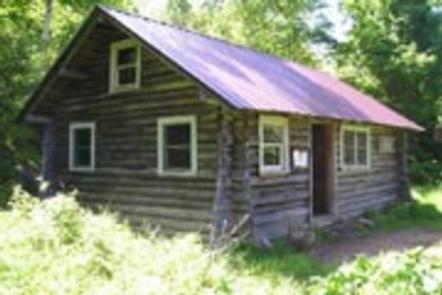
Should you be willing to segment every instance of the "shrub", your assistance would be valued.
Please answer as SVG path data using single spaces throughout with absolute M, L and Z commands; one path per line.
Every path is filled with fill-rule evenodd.
M 413 158 L 413 161 L 410 162 L 410 177 L 413 183 L 422 185 L 423 184 L 427 184 L 436 185 L 440 183 L 442 179 L 442 164 L 440 160 L 432 159 L 426 159 L 428 158 L 418 160 L 418 159 Z
M 439 294 L 442 290 L 442 264 L 440 260 L 434 260 L 427 256 L 423 255 L 422 249 L 416 249 L 405 253 L 391 252 L 375 258 L 368 258 L 364 256 L 359 257 L 353 262 L 342 266 L 332 274 L 324 278 L 319 278 L 313 279 L 311 284 L 306 287 L 307 293 L 312 294 L 357 294 L 362 295 L 381 294 L 400 294 L 404 295 L 413 294 Z
M 218 293 L 229 289 L 225 274 L 221 275 L 222 264 L 214 253 L 203 251 L 203 247 L 197 236 L 191 235 L 169 239 L 158 237 L 151 231 L 145 235 L 133 233 L 126 224 L 118 224 L 114 215 L 107 213 L 96 215 L 80 207 L 71 196 L 59 196 L 50 200 L 40 201 L 32 198 L 25 193 L 18 191 L 12 202 L 12 211 L 0 213 L 0 294 L 181 294 Z
M 73 196 L 58 196 L 49 200 L 40 201 L 17 189 L 12 199 L 10 211 L 0 211 L 0 294 L 141 294 L 319 294 L 373 294 L 373 289 L 378 294 L 426 294 L 442 292 L 442 259 L 429 256 L 418 250 L 402 253 L 387 253 L 375 258 L 359 257 L 356 261 L 339 267 L 331 273 L 332 268 L 320 263 L 308 255 L 296 252 L 285 244 L 280 244 L 268 253 L 244 244 L 222 253 L 207 249 L 198 236 L 190 234 L 165 238 L 157 235 L 154 230 L 147 228 L 144 232 L 135 233 L 124 223 L 118 223 L 116 216 L 107 212 L 96 214 L 80 207 Z

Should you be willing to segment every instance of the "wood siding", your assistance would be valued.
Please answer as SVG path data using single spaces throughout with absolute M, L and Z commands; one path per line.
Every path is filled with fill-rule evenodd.
M 233 181 L 234 185 L 234 201 L 241 210 L 236 213 L 242 214 L 247 207 L 252 216 L 251 229 L 255 240 L 259 243 L 262 238 L 270 239 L 286 235 L 292 230 L 296 230 L 296 226 L 303 225 L 307 222 L 309 209 L 309 169 L 292 169 L 290 173 L 278 176 L 268 176 L 260 177 L 259 172 L 259 158 L 258 154 L 259 146 L 258 130 L 259 118 L 258 113 L 245 113 L 236 121 L 235 132 L 236 144 L 235 144 Z M 309 124 L 307 120 L 295 117 L 290 117 L 289 124 L 289 140 L 290 150 L 295 149 L 309 150 Z
M 49 99 L 39 106 L 41 114 L 49 115 L 54 119 L 56 132 L 56 173 L 58 180 L 68 187 L 78 188 L 80 198 L 85 204 L 95 206 L 106 206 L 119 212 L 135 224 L 140 224 L 148 217 L 153 224 L 162 226 L 165 231 L 208 230 L 208 226 L 212 221 L 213 200 L 216 192 L 217 168 L 217 137 L 219 105 L 206 101 L 212 98 L 202 94 L 201 89 L 195 84 L 154 55 L 145 50 L 142 51 L 142 89 L 114 94 L 108 93 L 109 55 L 110 44 L 125 37 L 121 32 L 109 26 L 99 25 L 84 42 L 70 64 L 80 71 L 87 74 L 87 79 L 68 79 L 60 77 L 56 85 L 48 95 Z M 198 149 L 198 172 L 195 177 L 157 176 L 157 118 L 178 115 L 195 115 L 197 119 Z M 91 121 L 96 123 L 96 170 L 90 173 L 70 172 L 68 168 L 69 123 L 78 121 Z
M 402 133 L 393 129 L 384 127 L 373 126 L 370 128 L 371 148 L 371 167 L 366 170 L 345 170 L 339 164 L 336 179 L 336 214 L 341 218 L 346 218 L 356 216 L 370 209 L 382 209 L 389 203 L 400 197 L 403 183 L 401 181 L 403 165 L 401 158 L 402 154 L 401 141 Z M 387 138 L 392 139 L 395 148 L 391 151 L 382 150 L 381 141 Z M 340 154 L 340 149 L 341 140 L 336 140 L 337 150 Z M 339 130 L 337 130 L 336 137 L 339 137 Z M 341 155 L 338 155 L 339 160 Z
M 371 167 L 366 170 L 346 170 L 342 168 L 340 156 L 341 148 L 340 130 L 343 124 L 337 121 L 313 119 L 289 116 L 289 146 L 290 152 L 294 149 L 308 150 L 310 158 L 312 153 L 311 138 L 311 124 L 316 123 L 332 125 L 334 142 L 334 173 L 333 177 L 335 182 L 330 219 L 335 220 L 350 218 L 357 216 L 370 209 L 380 209 L 399 198 L 404 191 L 404 187 L 408 182 L 404 158 L 407 152 L 403 149 L 404 139 L 404 132 L 389 127 L 370 126 L 371 152 Z M 258 126 L 259 114 L 254 114 L 246 120 L 253 130 L 249 135 L 248 150 L 244 144 L 238 144 L 239 149 L 244 150 L 242 154 L 250 153 L 249 163 L 244 169 L 249 170 L 249 192 L 246 185 L 237 182 L 240 189 L 235 193 L 247 192 L 242 199 L 249 199 L 251 212 L 253 217 L 252 228 L 255 240 L 259 242 L 262 237 L 269 239 L 284 236 L 293 231 L 297 231 L 315 219 L 311 214 L 311 197 L 312 189 L 311 168 L 303 169 L 295 169 L 291 168 L 288 174 L 277 176 L 259 176 L 258 149 Z M 394 150 L 386 152 L 381 149 L 380 144 L 381 138 L 389 138 L 393 140 Z M 247 134 L 244 130 L 237 129 L 236 133 Z M 237 163 L 245 162 L 236 160 Z

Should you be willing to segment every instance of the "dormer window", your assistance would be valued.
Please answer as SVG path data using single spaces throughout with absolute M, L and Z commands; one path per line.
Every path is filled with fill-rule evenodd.
M 110 76 L 110 92 L 116 92 L 130 90 L 139 88 L 140 84 L 141 64 L 140 45 L 134 40 L 128 39 L 130 40 L 125 40 L 114 43 L 111 46 Z

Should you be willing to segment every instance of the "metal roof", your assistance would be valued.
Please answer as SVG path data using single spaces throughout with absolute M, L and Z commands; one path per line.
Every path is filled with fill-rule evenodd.
M 132 32 L 183 68 L 223 98 L 231 105 L 239 109 L 245 109 L 274 112 L 293 113 L 302 115 L 324 117 L 356 121 L 370 122 L 410 129 L 421 130 L 420 126 L 389 108 L 370 96 L 366 95 L 345 83 L 325 73 L 285 60 L 261 53 L 217 39 L 148 19 L 135 14 L 131 14 L 104 7 L 102 9 Z
M 306 67 L 297 63 L 261 53 L 245 47 L 232 44 L 228 42 L 143 17 L 139 15 L 125 12 L 106 7 L 98 6 L 99 10 L 116 22 L 131 34 L 135 36 L 164 56 L 222 98 L 228 104 L 238 109 L 299 114 L 307 116 L 322 117 L 387 125 L 414 130 L 423 130 L 420 126 L 384 105 L 377 100 L 359 91 L 347 84 L 323 72 Z

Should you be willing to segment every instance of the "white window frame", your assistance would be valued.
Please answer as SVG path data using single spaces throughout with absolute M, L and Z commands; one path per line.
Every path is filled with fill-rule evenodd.
M 259 118 L 259 170 L 261 175 L 272 175 L 285 174 L 289 172 L 290 166 L 289 143 L 288 118 L 283 117 L 279 116 L 273 116 L 261 115 Z M 279 165 L 264 165 L 264 151 L 265 147 L 272 144 L 264 142 L 264 125 L 271 125 L 281 127 L 283 128 L 283 142 L 281 148 L 281 154 L 282 163 Z
M 157 145 L 158 167 L 157 167 L 159 175 L 186 176 L 196 176 L 198 168 L 198 164 L 197 127 L 197 121 L 196 116 L 190 115 L 188 116 L 177 116 L 163 117 L 158 119 L 157 124 Z M 191 166 L 189 170 L 178 171 L 174 170 L 168 170 L 164 165 L 164 148 L 165 150 L 164 141 L 164 128 L 175 124 L 189 124 L 191 131 L 190 147 L 191 151 Z
M 340 142 L 341 146 L 340 153 L 341 166 L 346 170 L 369 170 L 371 167 L 371 132 L 369 126 L 363 126 L 345 125 L 341 128 L 341 132 L 340 136 L 341 138 Z M 355 136 L 354 141 L 354 154 L 355 164 L 351 165 L 345 163 L 345 131 L 349 131 L 354 133 L 359 131 L 359 133 L 364 132 L 367 136 L 367 146 L 366 153 L 367 163 L 363 165 L 359 164 L 357 148 L 358 144 L 357 136 Z
M 93 172 L 95 169 L 95 151 L 96 147 L 95 136 L 96 128 L 94 122 L 74 122 L 69 125 L 69 171 L 86 172 Z M 76 166 L 74 159 L 75 155 L 74 151 L 75 135 L 75 131 L 81 129 L 91 129 L 91 138 L 90 157 L 91 161 L 89 166 Z
M 140 88 L 141 78 L 141 53 L 140 44 L 136 40 L 130 39 L 126 39 L 121 41 L 115 42 L 111 44 L 110 52 L 109 87 L 109 93 L 115 93 L 125 91 L 132 90 Z M 119 85 L 119 76 L 118 57 L 118 52 L 121 50 L 128 48 L 135 48 L 136 53 L 135 56 L 135 65 L 136 69 L 135 78 L 135 83 L 131 84 L 123 85 Z M 127 67 L 130 67 L 134 65 L 124 65 Z

